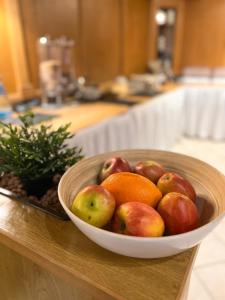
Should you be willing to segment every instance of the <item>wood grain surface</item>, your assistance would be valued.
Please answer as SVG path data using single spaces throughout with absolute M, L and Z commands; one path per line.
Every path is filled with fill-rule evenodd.
M 89 289 L 79 286 L 76 281 L 68 282 L 50 272 L 36 264 L 31 260 L 21 255 L 7 247 L 1 244 L 0 245 L 0 266 L 1 278 L 0 283 L 1 295 L 1 299 L 8 300 L 76 300 L 110 300 L 114 299 L 99 290 Z
M 82 74 L 87 78 L 89 82 L 98 83 L 104 80 L 111 79 L 118 75 L 120 73 L 120 69 L 119 69 L 121 46 L 119 42 L 120 36 L 120 1 L 116 0 L 104 0 L 106 1 L 98 0 L 86 0 L 81 2 L 81 22 L 80 27 L 81 35 L 81 47 L 82 69 Z
M 78 28 L 80 20 L 79 17 L 79 7 L 78 0 L 53 1 L 49 0 L 29 1 L 31 0 L 20 0 L 22 19 L 24 26 L 24 39 L 27 55 L 27 61 L 29 65 L 30 75 L 31 80 L 35 87 L 39 87 L 39 79 L 38 60 L 39 62 L 37 47 L 37 40 L 42 36 L 49 35 L 53 38 L 58 38 L 62 36 L 65 36 L 76 41 L 76 46 L 74 49 L 76 75 L 79 75 L 80 67 L 80 38 Z
M 5 9 L 7 21 L 7 28 L 8 36 L 10 43 L 10 50 L 12 58 L 13 66 L 13 70 L 15 75 L 16 91 L 22 94 L 20 95 L 25 95 L 26 91 L 30 92 L 29 91 L 33 89 L 33 87 L 30 81 L 29 74 L 29 70 L 28 63 L 26 55 L 26 50 L 24 41 L 23 24 L 22 20 L 21 13 L 20 1 L 16 0 L 12 1 L 13 0 L 4 0 Z
M 128 75 L 134 73 L 145 73 L 147 68 L 148 56 L 148 50 L 149 28 L 149 7 L 150 1 L 146 0 L 122 0 L 122 8 L 121 12 L 122 16 L 122 55 L 121 63 L 122 67 L 122 73 Z
M 0 201 L 0 243 L 6 246 L 40 266 L 47 271 L 52 273 L 64 281 L 75 285 L 90 294 L 95 295 L 98 299 L 102 299 L 97 295 L 104 294 L 108 296 L 104 299 L 143 300 L 171 300 L 176 298 L 185 285 L 186 277 L 189 272 L 195 253 L 195 248 L 176 256 L 162 259 L 146 260 L 130 258 L 117 255 L 107 251 L 99 247 L 89 240 L 70 222 L 59 221 L 52 217 L 46 215 L 30 207 L 27 207 L 1 196 Z M 35 300 L 43 298 L 31 298 Z M 10 277 L 10 270 L 7 271 Z
M 0 64 L 0 76 L 2 76 L 4 81 L 4 83 L 7 88 L 8 92 L 14 92 L 16 89 L 16 82 L 15 75 L 13 67 L 13 60 L 11 52 L 10 40 L 9 38 L 7 22 L 6 13 L 5 2 L 4 0 L 0 0 L 0 43 L 1 47 Z
M 56 116 L 49 121 L 44 122 L 51 125 L 56 129 L 60 126 L 68 123 L 72 123 L 69 129 L 73 133 L 83 128 L 88 126 L 93 125 L 106 119 L 127 111 L 129 106 L 123 105 L 107 103 L 97 102 L 93 103 L 78 105 L 68 105 L 61 108 L 48 109 L 38 108 L 33 111 L 35 112 L 44 113 Z
M 219 0 L 214 1 L 208 0 L 188 0 L 186 2 L 184 31 L 183 42 L 183 53 L 181 61 L 183 67 L 194 66 L 216 67 L 225 66 L 225 0 Z

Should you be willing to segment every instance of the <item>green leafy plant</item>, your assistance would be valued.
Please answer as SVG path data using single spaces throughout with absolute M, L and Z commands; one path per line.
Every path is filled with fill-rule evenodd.
M 10 173 L 21 178 L 25 182 L 51 179 L 56 174 L 61 174 L 65 171 L 67 167 L 73 165 L 82 158 L 81 149 L 77 147 L 67 148 L 66 139 L 70 139 L 74 136 L 68 132 L 69 124 L 60 127 L 56 130 L 54 130 L 49 126 L 41 125 L 38 127 L 33 127 L 33 120 L 34 116 L 31 112 L 21 116 L 20 115 L 21 126 L 15 126 L 11 124 L 7 124 L 0 122 L 0 173 L 3 172 Z

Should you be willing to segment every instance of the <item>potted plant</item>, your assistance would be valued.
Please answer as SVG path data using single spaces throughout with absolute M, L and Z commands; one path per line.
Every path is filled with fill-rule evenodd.
M 68 132 L 69 123 L 60 127 L 54 131 L 51 126 L 41 125 L 37 127 L 33 125 L 34 114 L 28 113 L 19 117 L 21 125 L 17 126 L 0 122 L 0 174 L 2 174 L 0 180 L 0 186 L 9 190 L 25 198 L 32 203 L 44 208 L 58 211 L 63 210 L 58 200 L 57 193 L 57 186 L 60 178 L 67 168 L 82 159 L 81 149 L 77 147 L 69 148 L 65 142 L 74 136 Z

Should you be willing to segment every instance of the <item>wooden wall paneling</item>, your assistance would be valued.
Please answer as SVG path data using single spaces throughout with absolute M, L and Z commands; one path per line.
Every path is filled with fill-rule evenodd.
M 22 21 L 23 21 L 24 37 L 25 45 L 26 49 L 28 66 L 31 80 L 35 88 L 39 87 L 38 66 L 37 47 L 36 45 L 38 36 L 39 36 L 37 29 L 37 18 L 36 9 L 35 5 L 37 1 L 24 0 L 20 0 L 21 9 Z
M 22 20 L 21 15 L 21 9 L 19 0 L 4 0 L 6 14 L 8 33 L 10 48 L 12 59 L 13 68 L 15 76 L 16 90 L 17 93 L 21 94 L 21 97 L 27 93 L 29 93 L 32 88 L 32 83 L 31 85 L 26 55 L 26 51 L 24 41 L 24 37 Z
M 8 92 L 16 92 L 16 85 L 15 76 L 13 68 L 13 64 L 10 47 L 10 43 L 8 34 L 8 30 L 7 26 L 6 17 L 5 5 L 4 0 L 0 0 L 0 74 L 3 78 L 4 83 Z
M 89 82 L 96 83 L 113 78 L 120 73 L 120 42 L 119 44 L 120 36 L 120 0 L 86 0 L 81 2 L 81 29 L 80 27 L 82 38 L 81 44 L 82 60 L 82 69 L 83 75 L 87 78 Z
M 21 2 L 24 26 L 25 38 L 27 53 L 30 69 L 32 80 L 37 88 L 39 84 L 38 65 L 37 42 L 38 38 L 44 35 L 49 35 L 53 38 L 57 38 L 63 36 L 73 39 L 75 41 L 74 56 L 75 74 L 80 75 L 80 42 L 79 29 L 78 29 L 80 20 L 79 3 L 80 0 L 66 0 L 62 1 L 48 0 L 40 0 L 36 1 L 24 0 L 20 0 Z
M 74 65 L 76 74 L 80 75 L 80 34 L 79 36 L 80 28 L 80 2 L 83 0 L 66 0 L 62 1 L 48 0 L 38 0 L 36 6 L 37 10 L 37 14 L 38 28 L 39 35 L 43 35 L 50 34 L 51 37 L 56 38 L 63 36 L 65 36 L 75 41 L 74 54 Z M 49 18 L 49 12 L 51 12 L 51 18 Z
M 0 266 L 1 278 L 0 283 L 1 295 L 1 299 L 8 300 L 75 300 L 112 300 L 112 298 L 104 293 L 88 286 L 82 285 L 76 279 L 72 282 L 66 281 L 60 277 L 56 276 L 40 266 L 34 263 L 30 260 L 7 247 L 0 244 Z
M 148 59 L 148 49 L 149 27 L 149 0 L 138 0 L 140 1 L 132 0 L 123 0 L 122 12 L 123 28 L 123 38 L 122 42 L 123 48 L 123 73 L 125 74 L 145 72 L 146 70 Z
M 219 0 L 213 1 L 209 0 L 188 0 L 186 3 L 186 12 L 183 45 L 182 67 L 191 66 L 205 66 L 212 67 L 225 66 L 225 0 Z
M 64 1 L 46 0 L 33 1 L 27 0 L 20 0 L 21 2 L 24 24 L 25 37 L 28 57 L 32 80 L 37 88 L 39 83 L 38 74 L 38 61 L 36 45 L 37 38 L 43 35 L 50 34 L 53 38 L 65 35 L 75 40 L 75 62 L 76 74 L 85 76 L 91 82 L 98 82 L 112 78 L 120 73 L 121 51 L 121 45 L 119 41 L 121 32 L 120 23 L 120 0 L 84 0 L 68 0 Z
M 175 7 L 179 5 L 179 2 L 183 1 L 181 0 L 156 0 L 158 4 L 159 7 Z

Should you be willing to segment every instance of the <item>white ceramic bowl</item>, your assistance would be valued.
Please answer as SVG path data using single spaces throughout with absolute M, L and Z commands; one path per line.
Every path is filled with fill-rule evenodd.
M 58 192 L 60 201 L 66 212 L 74 224 L 90 239 L 97 244 L 113 252 L 123 255 L 140 258 L 154 258 L 170 256 L 181 252 L 196 245 L 208 234 L 215 228 L 224 216 L 225 208 L 225 178 L 219 171 L 207 164 L 199 160 L 183 155 L 171 152 L 154 150 L 125 150 L 123 151 L 111 152 L 82 160 L 67 171 L 60 180 Z M 97 175 L 104 161 L 108 158 L 115 156 L 120 156 L 126 158 L 132 165 L 139 161 L 148 160 L 155 160 L 162 164 L 167 170 L 176 172 L 187 178 L 193 185 L 198 195 L 197 204 L 200 215 L 201 226 L 194 230 L 186 233 L 170 236 L 156 237 L 158 238 L 133 237 L 119 234 L 100 229 L 88 224 L 77 217 L 71 212 L 70 208 L 76 194 L 85 186 L 91 183 L 96 183 Z

